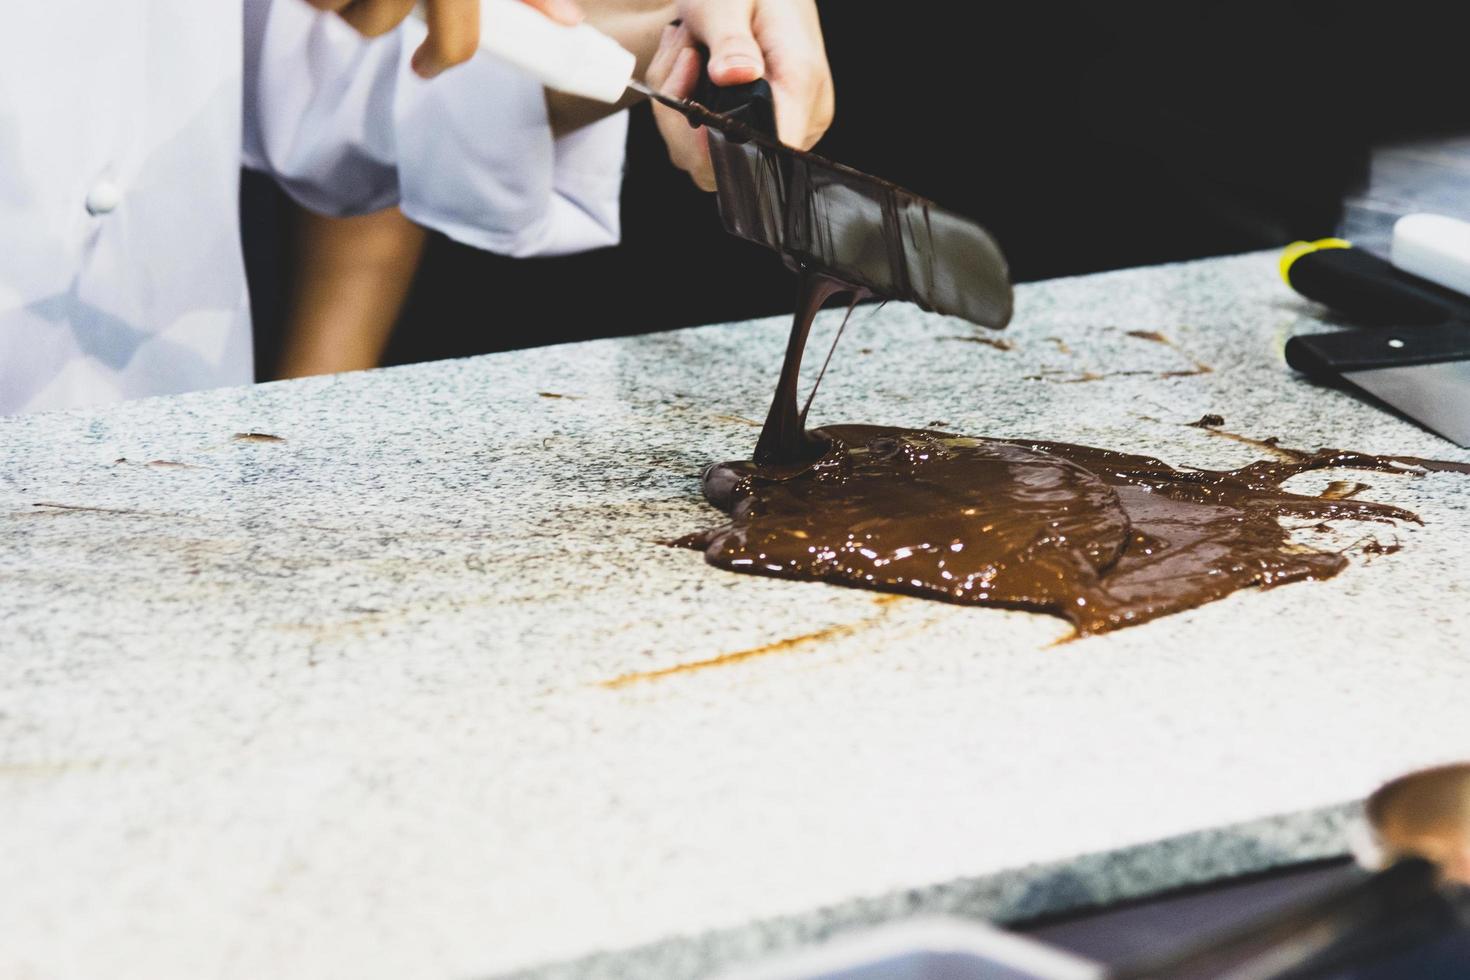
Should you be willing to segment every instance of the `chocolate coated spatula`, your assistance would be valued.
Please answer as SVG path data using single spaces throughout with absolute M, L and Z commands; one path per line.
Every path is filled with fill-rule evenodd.
M 861 288 L 880 298 L 912 301 L 924 309 L 961 317 L 978 325 L 1000 328 L 1010 320 L 1013 300 L 1007 265 L 996 243 L 982 227 L 896 185 L 780 143 L 776 138 L 772 93 L 765 80 L 721 88 L 706 82 L 691 101 L 674 100 L 639 85 L 632 86 L 684 114 L 693 125 L 707 125 L 722 219 L 728 232 L 777 251 L 792 266 Z

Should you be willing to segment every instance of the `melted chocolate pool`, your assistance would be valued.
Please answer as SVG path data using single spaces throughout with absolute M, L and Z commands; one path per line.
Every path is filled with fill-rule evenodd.
M 1467 465 L 1326 449 L 1311 453 L 1277 448 L 1282 460 L 1257 462 L 1232 471 L 1178 470 L 1157 459 L 1077 445 L 975 438 L 932 430 L 841 424 L 807 432 L 796 399 L 797 373 L 812 318 L 825 299 L 852 288 L 808 276 L 772 408 L 751 462 L 717 464 L 704 474 L 706 498 L 730 515 L 730 522 L 678 542 L 704 551 L 709 563 L 735 571 L 835 583 L 963 603 L 1031 609 L 1063 616 L 1082 636 L 1132 625 L 1220 598 L 1242 588 L 1333 577 L 1348 564 L 1344 555 L 1294 543 L 1279 519 L 1418 521 L 1409 511 L 1339 495 L 1306 496 L 1282 490 L 1284 481 L 1303 472 L 1337 467 L 1411 473 L 1437 468 L 1470 473 Z

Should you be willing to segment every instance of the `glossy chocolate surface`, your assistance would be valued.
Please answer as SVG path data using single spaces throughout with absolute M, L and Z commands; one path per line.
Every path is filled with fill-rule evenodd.
M 796 395 L 800 363 L 813 315 L 825 299 L 854 288 L 809 275 L 802 280 L 802 294 L 776 395 L 752 461 L 718 464 L 704 474 L 705 496 L 730 516 L 728 523 L 679 541 L 703 552 L 710 563 L 733 571 L 836 583 L 962 603 L 1030 609 L 1062 616 L 1083 636 L 1119 628 L 1213 601 L 1243 588 L 1332 577 L 1349 563 L 1343 554 L 1293 542 L 1284 517 L 1309 523 L 1344 519 L 1418 522 L 1415 514 L 1392 506 L 1356 499 L 1357 485 L 1335 484 L 1319 497 L 1284 491 L 1284 482 L 1303 472 L 1342 468 L 1410 473 L 1436 468 L 1470 473 L 1470 465 L 1324 449 L 1312 452 L 1283 448 L 1274 440 L 1249 440 L 1279 458 L 1228 471 L 1177 469 L 1158 459 L 1067 443 L 994 440 L 939 431 L 838 424 L 807 432 Z M 1224 421 L 1209 415 L 1196 424 L 1215 427 Z

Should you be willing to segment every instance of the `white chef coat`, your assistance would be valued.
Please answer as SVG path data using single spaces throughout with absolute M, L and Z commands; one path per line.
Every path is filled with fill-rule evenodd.
M 412 219 L 473 245 L 511 255 L 553 254 L 615 244 L 626 119 L 623 113 L 553 141 L 540 85 L 484 55 L 427 83 L 407 67 L 424 29 L 413 22 L 384 38 L 366 42 L 335 16 L 318 12 L 300 0 L 47 0 L 7 5 L 0 37 L 0 414 L 247 383 L 253 376 L 248 303 L 238 228 L 238 175 L 241 164 L 267 171 L 303 204 L 330 214 L 360 213 L 397 203 Z

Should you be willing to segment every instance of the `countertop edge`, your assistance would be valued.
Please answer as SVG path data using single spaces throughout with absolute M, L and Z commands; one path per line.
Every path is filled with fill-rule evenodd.
M 804 912 L 790 913 L 696 935 L 684 934 L 623 949 L 610 950 L 505 973 L 482 975 L 478 980 L 609 980 L 651 976 L 709 977 L 757 960 L 881 924 L 919 916 L 942 915 L 984 919 L 1003 924 L 1146 897 L 1182 888 L 1345 855 L 1348 823 L 1361 811 L 1361 801 L 1356 800 L 1251 820 L 1106 851 L 858 898 Z

